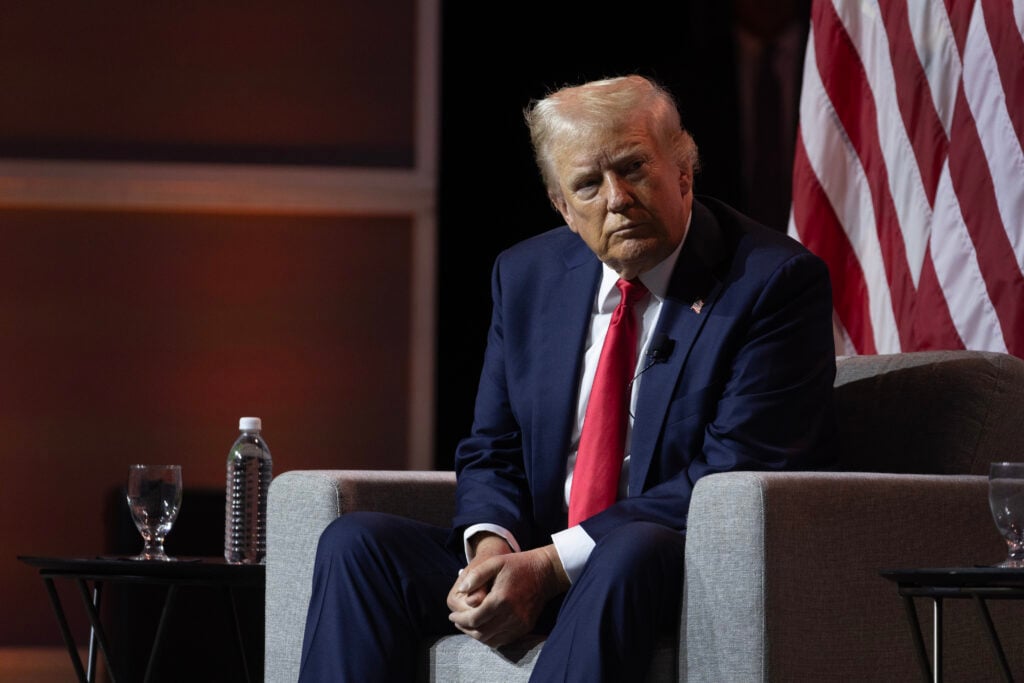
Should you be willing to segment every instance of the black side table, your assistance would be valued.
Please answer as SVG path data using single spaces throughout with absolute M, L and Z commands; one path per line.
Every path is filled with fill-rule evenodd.
M 94 683 L 96 675 L 96 645 L 104 658 L 111 683 L 119 680 L 112 666 L 107 635 L 100 620 L 100 605 L 104 584 L 162 585 L 167 587 L 155 636 L 146 666 L 145 681 L 150 681 L 165 631 L 169 609 L 179 589 L 192 586 L 222 587 L 228 597 L 241 666 L 248 682 L 257 679 L 251 674 L 235 596 L 236 589 L 265 586 L 265 565 L 234 565 L 226 563 L 223 558 L 207 557 L 183 557 L 171 562 L 130 560 L 123 558 L 66 558 L 19 556 L 19 560 L 39 569 L 79 681 L 83 683 Z M 71 580 L 77 584 L 91 627 L 87 666 L 83 666 L 54 582 L 57 578 Z
M 964 567 L 960 568 L 922 568 L 881 570 L 881 575 L 897 584 L 899 595 L 903 598 L 924 680 L 942 681 L 942 601 L 947 598 L 973 600 L 1005 680 L 1013 680 L 1007 659 L 986 604 L 991 599 L 1024 599 L 1024 569 L 989 567 Z M 933 664 L 929 665 L 922 631 L 913 601 L 918 597 L 931 598 L 934 604 L 934 619 Z

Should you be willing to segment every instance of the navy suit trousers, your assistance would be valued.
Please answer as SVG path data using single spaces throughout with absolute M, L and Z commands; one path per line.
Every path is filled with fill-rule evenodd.
M 318 547 L 302 654 L 300 683 L 415 681 L 417 669 L 426 663 L 425 640 L 457 632 L 448 620 L 446 598 L 466 560 L 446 547 L 449 530 L 382 513 L 359 512 L 343 515 L 324 531 Z M 684 534 L 653 523 L 635 522 L 622 525 L 601 539 L 580 576 L 567 593 L 553 622 L 538 629 L 548 635 L 530 681 L 577 681 L 591 683 L 644 679 L 657 638 L 678 625 L 684 568 Z

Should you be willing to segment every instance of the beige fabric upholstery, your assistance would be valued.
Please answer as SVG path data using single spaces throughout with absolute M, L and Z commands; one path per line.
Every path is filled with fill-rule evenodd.
M 903 607 L 893 584 L 878 575 L 883 568 L 962 566 L 998 562 L 1004 550 L 988 513 L 986 477 L 975 475 L 896 475 L 872 473 L 740 473 L 720 474 L 700 481 L 692 502 L 687 544 L 686 585 L 687 661 L 690 681 L 913 681 L 920 676 Z M 945 680 L 999 680 L 1000 676 L 971 604 L 947 603 Z M 1024 605 L 994 604 L 1000 618 Z M 1022 643 L 1019 627 L 1014 635 L 1007 631 L 1008 645 Z M 921 617 L 929 625 L 931 616 L 922 606 Z
M 266 559 L 265 630 L 264 681 L 296 681 L 307 607 L 311 591 L 312 572 L 317 542 L 324 528 L 340 515 L 353 510 L 376 510 L 392 512 L 442 526 L 449 524 L 454 508 L 454 472 L 356 471 L 310 471 L 287 471 L 272 480 L 268 501 L 268 549 Z
M 880 569 L 996 563 L 1005 553 L 987 508 L 987 466 L 993 460 L 1024 460 L 1024 361 L 1004 354 L 973 352 L 931 352 L 839 358 L 836 385 L 841 472 L 735 472 L 707 476 L 696 485 L 689 513 L 684 601 L 678 638 L 660 644 L 649 681 L 905 681 L 919 678 L 908 626 L 895 585 L 878 575 Z M 386 510 L 445 525 L 451 513 L 454 474 L 447 472 L 310 471 L 281 473 L 271 485 L 268 525 L 265 680 L 269 683 L 293 683 L 296 679 L 316 541 L 324 527 L 337 516 L 356 509 Z M 526 681 L 542 642 L 536 638 L 496 652 L 464 636 L 450 636 L 425 645 L 423 653 L 401 653 L 422 658 L 424 681 Z M 970 601 L 947 601 L 945 628 L 946 681 L 999 680 L 998 672 Z M 1016 674 L 1024 676 L 1024 604 L 1006 601 L 991 608 Z M 917 611 L 928 629 L 931 615 L 923 605 Z
M 1024 418 L 1021 409 L 1024 400 L 1024 361 L 1015 357 L 996 353 L 942 351 L 842 358 L 838 361 L 835 398 L 841 440 L 840 469 L 877 472 L 987 475 L 989 462 L 999 459 L 1020 460 L 1024 433 Z

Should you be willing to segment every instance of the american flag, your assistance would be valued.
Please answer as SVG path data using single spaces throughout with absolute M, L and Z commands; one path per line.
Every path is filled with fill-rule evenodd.
M 788 232 L 826 260 L 832 277 L 837 354 L 864 354 L 956 348 L 1004 351 L 1024 358 L 1024 51 L 1024 0 L 814 0 L 804 65 L 793 177 L 793 203 Z

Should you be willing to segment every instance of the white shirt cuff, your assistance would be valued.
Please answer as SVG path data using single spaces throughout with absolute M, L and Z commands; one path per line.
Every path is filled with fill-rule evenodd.
M 556 533 L 552 535 L 552 539 L 564 569 L 571 583 L 575 583 L 594 548 L 596 544 L 581 526 L 577 525 Z
M 468 562 L 472 560 L 473 556 L 469 542 L 472 536 L 481 532 L 489 532 L 497 534 L 505 540 L 514 552 L 520 552 L 520 547 L 515 538 L 508 530 L 498 525 L 486 523 L 472 525 L 465 530 L 464 535 L 464 549 L 467 561 Z

